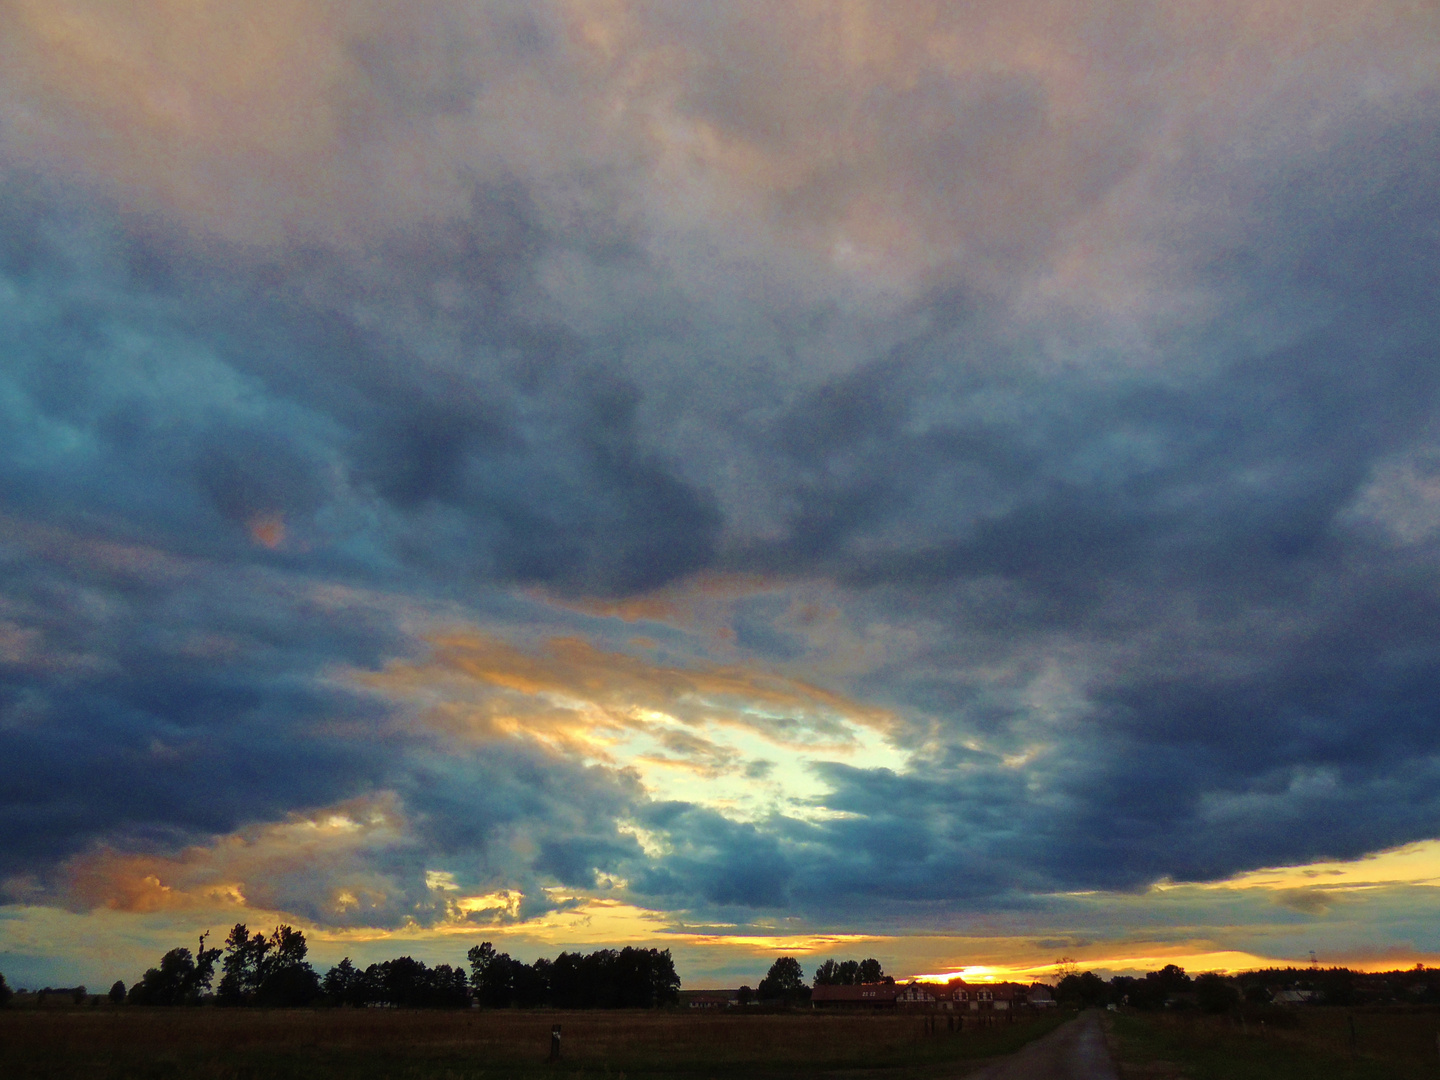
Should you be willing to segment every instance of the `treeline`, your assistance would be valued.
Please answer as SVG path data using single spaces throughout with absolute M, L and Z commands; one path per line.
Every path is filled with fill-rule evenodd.
M 1068 972 L 1055 987 L 1057 1000 L 1085 1006 L 1123 1005 L 1143 1010 L 1194 1008 L 1211 1013 L 1223 1013 L 1238 1009 L 1264 1009 L 1279 999 L 1334 1005 L 1401 1003 L 1440 1003 L 1440 973 L 1418 965 L 1413 969 L 1371 974 L 1338 967 L 1285 968 L 1263 969 L 1232 975 L 1208 973 L 1192 977 L 1173 963 L 1143 976 L 1116 976 L 1107 981 L 1093 972 Z
M 347 957 L 321 976 L 307 960 L 308 947 L 303 932 L 282 924 L 265 936 L 237 923 L 221 947 L 206 947 L 206 935 L 201 935 L 195 952 L 183 947 L 170 950 L 126 992 L 122 982 L 111 988 L 111 1001 L 150 1006 L 179 1006 L 210 1002 L 222 1006 L 298 1007 L 311 1005 L 464 1008 L 474 1003 L 491 1008 L 550 1006 L 565 1008 L 654 1008 L 678 1003 L 680 984 L 669 950 L 627 948 L 568 954 L 526 964 L 484 942 L 468 950 L 468 969 L 443 963 L 432 967 L 407 955 L 360 969 Z M 0 1005 L 11 993 L 0 975 Z
M 894 982 L 893 978 L 886 975 L 880 962 L 874 958 L 838 961 L 832 958 L 821 963 L 815 971 L 811 986 L 806 985 L 803 968 L 794 957 L 780 957 L 772 964 L 766 975 L 753 990 L 747 985 L 741 985 L 738 994 L 740 1004 L 747 1004 L 754 1000 L 795 1005 L 810 1001 L 812 987 L 826 985 L 855 985 L 865 983 Z
M 874 958 L 868 958 L 862 961 L 846 960 L 841 962 L 831 959 L 824 961 L 817 969 L 813 978 L 812 986 L 833 985 L 854 985 L 894 981 L 886 976 L 880 962 Z

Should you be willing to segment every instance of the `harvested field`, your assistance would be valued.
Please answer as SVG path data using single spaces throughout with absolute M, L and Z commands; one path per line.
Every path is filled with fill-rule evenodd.
M 127 1009 L 0 1012 L 0 1075 L 9 1080 L 70 1077 L 121 1080 L 132 1077 L 237 1080 L 266 1077 L 400 1077 L 493 1078 L 538 1076 L 611 1078 L 838 1076 L 951 1077 L 987 1058 L 1007 1053 L 1057 1026 L 1060 1017 L 1029 1018 L 987 1029 L 948 1032 L 943 1016 L 930 1032 L 923 1016 L 794 1012 L 767 1014 L 652 1012 L 469 1011 L 144 1009 Z M 552 1024 L 562 1025 L 562 1062 L 546 1063 Z
M 1125 1077 L 1186 1077 L 1195 1080 L 1309 1080 L 1320 1077 L 1341 1080 L 1427 1080 L 1440 1075 L 1440 1009 L 1415 1007 L 1363 1008 L 1309 1007 L 1295 1009 L 1284 1026 L 1248 1022 L 1242 1025 L 1238 1017 L 1211 1017 L 1193 1013 L 1174 1014 L 1123 1012 L 1110 1019 L 1114 1048 Z

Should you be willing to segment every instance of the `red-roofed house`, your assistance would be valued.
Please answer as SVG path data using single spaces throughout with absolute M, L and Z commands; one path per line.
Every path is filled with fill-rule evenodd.
M 964 1011 L 1000 1011 L 1011 1010 L 1025 1004 L 1027 1000 L 1027 988 L 1011 982 L 970 985 L 959 979 L 950 981 L 951 995 L 955 1008 Z
M 912 981 L 901 988 L 896 999 L 898 1005 L 909 1006 L 934 1006 L 944 991 L 939 987 L 929 984 Z
M 864 1007 L 894 1007 L 902 988 L 892 983 L 869 983 L 853 985 L 821 985 L 813 988 L 811 999 L 813 1007 L 847 1006 Z

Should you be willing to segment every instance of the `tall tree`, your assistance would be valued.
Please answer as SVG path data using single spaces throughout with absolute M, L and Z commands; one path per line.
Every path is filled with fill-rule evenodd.
M 243 1004 L 252 999 L 263 978 L 265 961 L 270 945 L 263 933 L 250 935 L 246 924 L 236 923 L 224 942 L 225 952 L 222 964 L 222 974 L 217 993 L 218 1000 L 225 1004 Z
M 813 985 L 854 985 L 864 983 L 878 983 L 884 979 L 883 967 L 876 958 L 868 958 L 864 961 L 848 960 L 839 963 L 833 959 L 828 959 L 818 967 L 813 978 Z
M 363 972 L 356 968 L 347 956 L 337 965 L 331 968 L 322 981 L 322 991 L 333 1004 L 359 1006 L 367 1003 L 366 982 Z
M 464 970 L 441 964 L 432 969 L 407 955 L 368 967 L 361 977 L 359 994 L 365 1002 L 377 1002 L 399 1007 L 467 1007 L 470 999 Z M 333 968 L 326 981 L 337 983 L 342 979 Z
M 826 960 L 818 966 L 813 977 L 813 986 L 827 986 L 839 984 L 839 964 L 832 958 Z
M 205 949 L 206 932 L 200 936 L 197 955 L 182 947 L 170 950 L 162 957 L 158 968 L 149 968 L 129 992 L 129 1000 L 134 1004 L 168 1006 L 195 1003 L 211 987 L 215 965 L 221 954 L 221 949 Z
M 1076 975 L 1068 975 L 1058 981 L 1056 992 L 1056 999 L 1062 1001 L 1073 1001 L 1087 1007 L 1105 1004 L 1109 999 L 1112 989 L 1097 975 L 1089 970 Z
M 1239 1002 L 1241 995 L 1237 987 L 1226 977 L 1217 973 L 1206 973 L 1195 978 L 1194 985 L 1198 1005 L 1203 1011 L 1217 1014 L 1226 1012 Z
M 530 966 L 496 951 L 490 942 L 472 947 L 467 954 L 471 967 L 470 983 L 478 1001 L 489 1007 L 530 1006 L 548 1003 L 563 1008 L 616 1008 L 655 1007 L 677 1003 L 680 981 L 669 950 L 626 948 L 620 950 L 602 949 L 589 954 L 564 952 L 553 961 L 542 958 Z
M 218 998 L 224 1004 L 254 1004 L 283 1006 L 307 1004 L 320 994 L 319 983 L 313 968 L 306 962 L 308 947 L 303 933 L 288 925 L 277 926 L 268 937 L 260 933 L 250 935 L 245 924 L 237 923 L 227 938 Z
M 758 996 L 763 1000 L 792 1000 L 804 997 L 808 991 L 804 983 L 803 971 L 798 961 L 792 957 L 781 957 L 774 962 L 766 975 L 757 988 Z

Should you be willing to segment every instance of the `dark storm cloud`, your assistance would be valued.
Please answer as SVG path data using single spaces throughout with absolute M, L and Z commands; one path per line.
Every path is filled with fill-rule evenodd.
M 797 510 L 783 539 L 752 554 L 761 565 L 820 565 L 858 583 L 934 583 L 993 574 L 1059 593 L 1069 585 L 1165 574 L 1170 585 L 1262 589 L 1330 544 L 1347 543 L 1360 556 L 1360 542 L 1332 536 L 1334 518 L 1368 478 L 1377 460 L 1424 436 L 1434 414 L 1435 365 L 1436 128 L 1408 123 L 1380 135 L 1357 135 L 1323 158 L 1276 178 L 1229 239 L 1238 249 L 1220 252 L 1202 272 L 1236 300 L 1211 326 L 1192 330 L 1172 346 L 1178 355 L 1214 351 L 1184 382 L 1162 369 L 1110 373 L 1039 370 L 1014 357 L 1015 342 L 956 333 L 919 339 L 806 395 L 775 426 L 774 452 L 785 464 Z M 1230 321 L 1274 319 L 1275 311 L 1256 310 L 1255 296 L 1293 313 L 1278 342 L 1237 350 Z M 1362 170 L 1369 180 L 1359 191 L 1341 180 Z
M 820 881 L 880 881 L 891 894 L 970 896 L 1013 888 L 1134 888 L 1166 876 L 1207 880 L 1252 867 L 1360 854 L 1433 834 L 1437 818 L 1436 629 L 1433 534 L 1403 543 L 1380 526 L 1358 527 L 1352 513 L 1386 460 L 1429 453 L 1435 437 L 1440 241 L 1435 224 L 1440 137 L 1433 122 L 1361 127 L 1325 153 L 1274 178 L 1206 273 L 1246 303 L 1176 350 L 1210 352 L 1200 374 L 1177 384 L 1162 372 L 1036 378 L 1003 361 L 988 378 L 973 355 L 938 356 L 939 344 L 916 345 L 819 390 L 784 419 L 779 442 L 800 509 L 785 540 L 752 552 L 762 566 L 818 567 L 949 623 L 956 652 L 937 642 L 926 661 L 956 664 L 953 677 L 895 669 L 868 683 L 878 698 L 936 716 L 955 739 L 972 732 L 1044 747 L 1022 772 L 953 748 L 957 769 L 921 760 L 911 777 L 829 770 L 828 807 L 859 815 L 822 828 Z M 994 659 L 1038 640 L 1063 641 L 1099 656 L 1077 719 L 1038 723 L 1027 709 L 985 706 L 986 689 L 962 673 L 976 647 Z M 1274 317 L 1253 307 L 1255 296 L 1295 314 L 1280 340 L 1237 349 L 1223 321 Z M 978 398 L 1013 404 L 971 423 Z M 952 415 L 917 433 L 917 416 L 937 414 L 937 396 Z
M 427 264 L 413 268 L 422 291 L 447 274 L 491 283 L 460 321 L 476 363 L 433 363 L 328 305 L 302 302 L 306 268 L 290 268 L 290 289 L 242 258 L 225 271 L 163 229 L 132 237 L 92 209 L 22 177 L 12 179 L 5 266 L 12 317 L 4 330 L 6 532 L 4 586 L 5 873 L 20 881 L 102 840 L 110 847 L 164 850 L 382 789 L 399 793 L 413 835 L 408 843 L 379 845 L 358 861 L 388 881 L 389 902 L 326 915 L 334 879 L 268 875 L 262 894 L 315 917 L 397 920 L 425 895 L 427 858 L 459 859 L 468 886 L 490 878 L 525 883 L 527 915 L 546 905 L 533 874 L 583 884 L 636 849 L 613 825 L 637 794 L 606 770 L 575 773 L 563 762 L 490 751 L 480 759 L 424 764 L 423 745 L 386 722 L 395 709 L 325 677 L 338 667 L 364 670 L 411 649 L 385 597 L 335 597 L 371 583 L 441 596 L 458 583 L 523 582 L 600 594 L 643 589 L 705 564 L 717 515 L 639 442 L 636 387 L 562 331 L 517 326 L 505 306 L 533 245 L 522 206 L 482 197 L 474 232 L 453 246 L 421 244 Z M 487 856 L 499 831 L 519 828 L 536 864 Z M 325 280 L 320 291 L 354 300 L 355 280 Z
M 785 906 L 791 899 L 789 887 L 795 870 L 777 838 L 755 824 L 735 822 L 714 811 L 690 804 L 669 802 L 649 805 L 639 816 L 641 823 L 666 835 L 673 845 L 653 866 L 644 868 L 632 885 L 639 896 L 691 906 L 708 905 L 719 907 L 758 908 Z
M 5 874 L 34 869 L 103 837 L 125 844 L 173 844 L 203 833 L 226 831 L 245 821 L 283 816 L 292 806 L 330 802 L 376 782 L 390 751 L 383 738 L 367 743 L 327 737 L 320 729 L 341 715 L 359 722 L 378 716 L 374 705 L 356 694 L 315 681 L 315 669 L 342 660 L 365 665 L 396 642 L 394 629 L 352 610 L 342 622 L 316 609 L 297 580 L 170 559 L 152 550 L 129 548 L 6 523 L 0 572 L 7 625 L 25 627 L 0 661 L 5 676 L 0 693 Z
M 641 796 L 630 777 L 607 770 L 578 766 L 523 747 L 498 745 L 479 753 L 436 753 L 436 747 L 414 747 L 392 759 L 384 777 L 390 791 L 378 804 L 384 821 L 376 827 L 373 799 L 334 808 L 360 824 L 354 840 L 318 845 L 312 858 L 302 861 L 291 857 L 293 841 L 274 827 L 251 839 L 249 861 L 227 861 L 224 847 L 199 853 L 192 861 L 191 889 L 232 875 L 247 881 L 246 899 L 258 906 L 291 912 L 324 925 L 389 926 L 460 918 L 481 923 L 535 918 L 570 903 L 547 895 L 544 888 L 554 884 L 583 889 L 597 888 L 597 874 L 610 873 L 640 855 L 635 839 L 615 826 Z M 456 897 L 488 893 L 501 886 L 523 897 L 515 911 L 458 912 L 452 905 Z M 440 869 L 448 876 L 438 889 L 429 875 Z
M 271 875 L 259 899 L 322 921 L 387 922 L 445 913 L 424 875 L 438 864 L 465 889 L 513 885 L 538 912 L 547 882 L 582 889 L 613 873 L 643 900 L 716 909 L 785 907 L 850 916 L 916 904 L 980 905 L 1019 890 L 1139 887 L 1160 877 L 1210 877 L 1261 864 L 1358 853 L 1434 833 L 1436 800 L 1434 540 L 1354 517 L 1383 466 L 1435 453 L 1439 135 L 1423 101 L 1416 117 L 1361 116 L 1330 144 L 1264 166 L 1179 159 L 1170 177 L 1217 220 L 1161 239 L 1215 306 L 1161 343 L 1163 359 L 1050 365 L 1037 359 L 1050 317 L 1009 314 L 1023 283 L 945 274 L 881 336 L 900 343 L 851 364 L 828 354 L 845 314 L 766 293 L 670 289 L 655 235 L 625 213 L 611 174 L 573 181 L 595 196 L 565 218 L 522 179 L 469 179 L 469 204 L 442 225 L 411 225 L 350 252 L 299 246 L 256 252 L 110 211 L 92 195 L 12 174 L 0 195 L 0 489 L 11 524 L 0 548 L 1 873 L 39 876 L 96 844 L 171 851 L 306 809 L 393 794 L 395 829 L 334 873 Z M 854 607 L 890 627 L 916 619 L 927 640 L 857 689 L 901 714 L 893 737 L 917 756 L 910 774 L 823 764 L 825 819 L 736 821 L 696 804 L 649 800 L 632 774 L 509 745 L 450 747 L 404 724 L 405 712 L 330 675 L 374 668 L 417 648 L 397 610 L 320 600 L 317 589 L 386 589 L 422 604 L 520 584 L 588 598 L 634 596 L 705 570 L 835 581 Z M 1114 191 L 1132 165 L 1132 143 L 1108 126 L 1085 144 L 1086 181 L 1051 203 L 1041 225 L 1012 230 L 992 208 L 1044 173 L 1004 147 L 1044 132 L 1045 86 L 1020 77 L 876 92 L 866 122 L 886 135 L 880 157 L 905 160 L 928 221 L 968 194 L 960 174 L 986 181 L 959 217 L 979 222 L 986 256 L 1029 273 L 1054 229 Z M 395 111 L 458 116 L 486 73 L 452 55 L 429 76 L 358 45 L 358 62 Z M 785 134 L 785 110 L 719 65 L 682 97 L 683 108 L 759 145 Z M 1064 645 L 1087 662 L 1061 717 L 1047 717 L 970 665 L 1037 667 L 1033 654 Z M 566 317 L 544 276 L 569 259 L 644 296 L 611 320 Z M 743 654 L 802 666 L 808 645 L 777 599 L 760 598 L 729 626 Z M 780 218 L 828 222 L 858 199 L 837 167 L 811 169 L 780 203 Z M 355 866 L 376 877 L 372 893 L 338 909 L 334 894 Z M 513 48 L 543 52 L 545 29 L 519 27 Z M 643 854 L 630 824 L 659 838 L 661 855 Z

